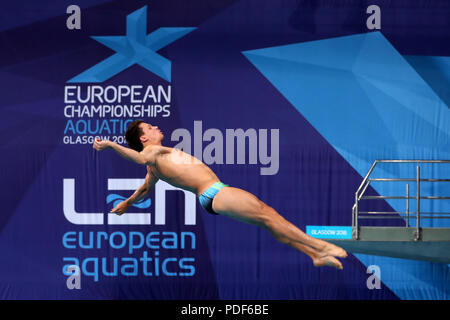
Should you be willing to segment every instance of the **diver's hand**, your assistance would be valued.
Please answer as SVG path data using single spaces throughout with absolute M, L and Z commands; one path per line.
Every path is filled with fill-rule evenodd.
M 115 213 L 120 216 L 121 215 L 127 211 L 129 207 L 128 201 L 123 201 L 113 208 L 110 213 Z
M 93 148 L 97 150 L 97 151 L 101 151 L 105 149 L 110 147 L 111 145 L 111 141 L 107 140 L 101 140 L 98 138 L 96 138 L 93 145 Z

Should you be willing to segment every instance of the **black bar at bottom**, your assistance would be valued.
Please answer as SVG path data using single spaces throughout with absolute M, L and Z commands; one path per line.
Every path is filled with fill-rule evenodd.
M 119 318 L 127 319 L 134 316 L 146 319 L 168 319 L 173 320 L 196 319 L 219 319 L 230 320 L 247 319 L 276 320 L 280 319 L 287 320 L 294 319 L 313 318 L 317 317 L 324 318 L 339 318 L 338 315 L 343 316 L 353 307 L 372 308 L 393 308 L 397 307 L 402 310 L 415 310 L 420 304 L 424 308 L 432 308 L 437 311 L 436 307 L 441 307 L 446 311 L 450 306 L 449 301 L 433 301 L 431 306 L 429 301 L 423 301 L 377 300 L 375 295 L 373 300 L 216 300 L 194 300 L 190 301 L 170 300 L 136 301 L 115 300 L 87 301 L 76 300 L 68 301 L 40 301 L 36 300 L 30 301 L 0 301 L 0 305 L 3 311 L 8 308 L 14 310 L 16 314 L 20 314 L 21 310 L 30 310 L 23 307 L 30 307 L 35 312 L 48 312 L 49 308 L 64 310 L 75 317 L 100 316 L 104 319 L 106 315 L 114 315 L 114 319 Z

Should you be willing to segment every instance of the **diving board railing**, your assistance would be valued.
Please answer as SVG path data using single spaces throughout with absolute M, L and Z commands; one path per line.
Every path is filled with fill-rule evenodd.
M 421 196 L 420 192 L 421 182 L 450 182 L 450 179 L 425 179 L 421 177 L 420 170 L 420 165 L 424 163 L 450 163 L 450 160 L 375 160 L 355 194 L 355 203 L 352 209 L 352 238 L 359 241 L 360 235 L 360 219 L 405 219 L 405 227 L 410 228 L 410 218 L 416 219 L 416 224 L 414 234 L 414 240 L 417 241 L 421 239 L 421 219 L 450 219 L 450 213 L 420 212 L 420 201 L 425 199 L 428 200 L 450 200 L 450 196 L 446 197 L 430 196 Z M 416 174 L 414 178 L 401 178 L 397 179 L 381 178 L 369 178 L 378 163 L 412 163 L 416 164 Z M 388 212 L 366 211 L 360 211 L 360 201 L 369 199 L 402 199 L 406 200 L 405 207 L 405 212 Z M 406 182 L 406 191 L 405 196 L 366 196 L 365 193 L 371 182 Z M 410 193 L 409 183 L 416 184 L 416 194 L 411 196 Z M 410 200 L 416 200 L 416 210 L 410 213 Z

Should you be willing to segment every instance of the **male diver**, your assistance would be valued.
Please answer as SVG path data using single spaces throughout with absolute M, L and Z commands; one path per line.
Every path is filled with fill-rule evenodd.
M 160 179 L 172 185 L 195 193 L 204 209 L 212 214 L 226 216 L 267 229 L 277 240 L 294 248 L 308 255 L 312 259 L 314 266 L 330 266 L 339 269 L 343 269 L 341 262 L 335 257 L 344 258 L 348 255 L 345 250 L 328 242 L 310 237 L 280 215 L 272 208 L 247 191 L 229 186 L 221 182 L 214 172 L 202 162 L 196 158 L 180 150 L 162 146 L 163 134 L 159 128 L 140 120 L 135 120 L 128 126 L 125 137 L 130 148 L 125 147 L 108 140 L 96 139 L 92 147 L 98 151 L 110 148 L 126 159 L 147 167 L 147 173 L 144 184 L 138 189 L 126 200 L 118 204 L 111 212 L 120 215 L 126 212 L 130 205 L 144 198 L 152 189 L 156 183 Z

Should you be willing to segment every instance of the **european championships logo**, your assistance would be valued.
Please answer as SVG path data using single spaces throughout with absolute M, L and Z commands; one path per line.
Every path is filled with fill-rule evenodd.
M 124 36 L 92 36 L 93 39 L 113 50 L 115 53 L 67 81 L 64 90 L 64 115 L 67 120 L 64 131 L 63 144 L 92 144 L 96 137 L 122 144 L 124 143 L 124 134 L 129 123 L 136 119 L 152 119 L 160 117 L 171 117 L 171 61 L 156 52 L 196 29 L 195 27 L 161 27 L 152 32 L 147 34 L 147 5 L 126 16 L 126 30 Z M 113 84 L 106 81 L 134 65 L 138 65 L 162 79 L 152 79 L 152 83 L 127 83 Z M 147 82 L 149 79 L 141 79 Z
M 171 81 L 171 61 L 160 55 L 156 52 L 196 29 L 192 27 L 188 28 L 184 27 L 162 27 L 147 35 L 147 6 L 144 7 L 128 15 L 126 19 L 126 36 L 93 36 L 92 38 L 116 52 L 115 54 L 81 73 L 68 81 L 69 83 L 80 82 L 103 82 L 135 64 L 137 64 L 169 82 Z

